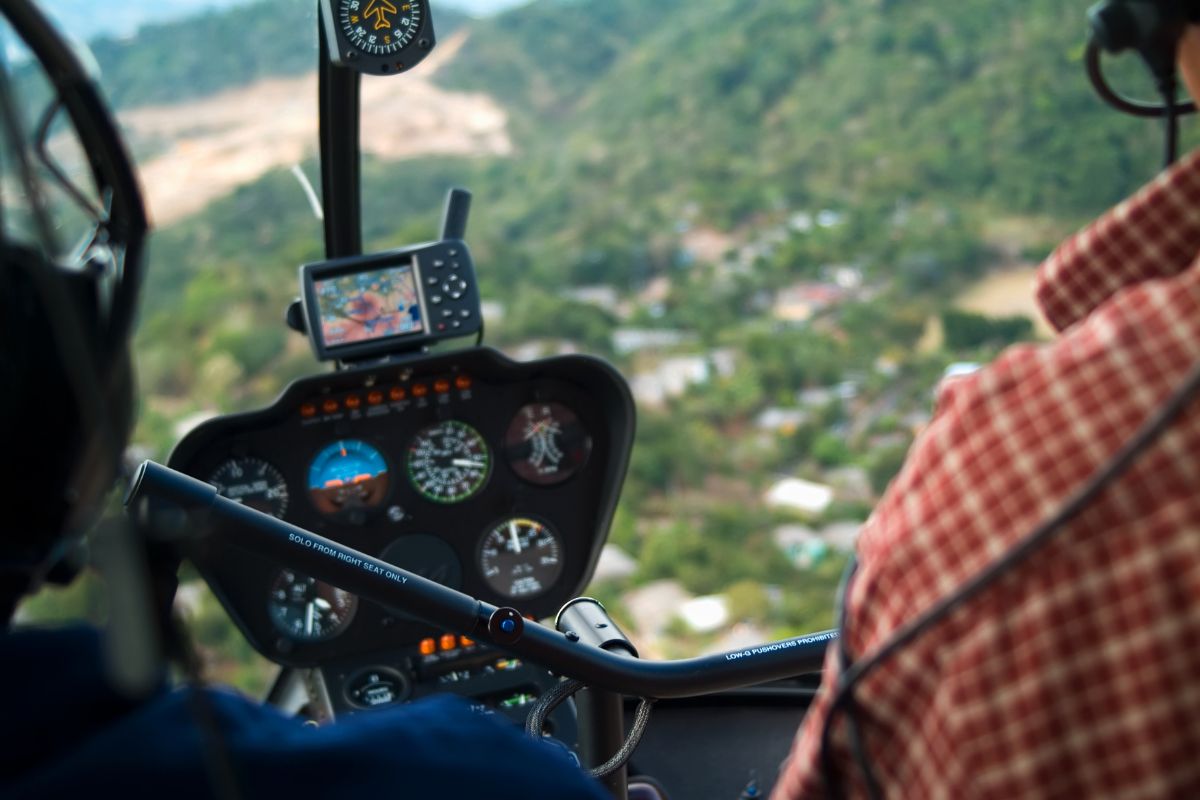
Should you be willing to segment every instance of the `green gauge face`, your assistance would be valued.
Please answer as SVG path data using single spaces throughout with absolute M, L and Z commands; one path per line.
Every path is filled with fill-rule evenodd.
M 396 54 L 407 46 L 416 36 L 422 25 L 422 8 L 420 2 L 402 2 L 398 0 L 338 0 L 338 23 L 342 33 L 350 45 L 364 53 L 373 56 L 386 56 Z
M 484 485 L 490 470 L 490 455 L 488 447 L 481 434 L 469 425 L 456 421 L 446 421 L 424 428 L 416 434 L 408 454 L 408 472 L 413 485 L 422 496 L 434 502 L 447 504 L 460 502 L 472 496 Z

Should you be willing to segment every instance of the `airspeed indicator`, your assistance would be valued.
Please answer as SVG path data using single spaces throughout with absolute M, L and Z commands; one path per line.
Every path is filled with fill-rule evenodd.
M 486 442 L 477 430 L 463 422 L 446 421 L 426 427 L 417 433 L 409 449 L 408 458 L 408 472 L 413 485 L 423 497 L 437 503 L 449 504 L 464 501 L 472 496 L 482 488 L 490 472 L 491 456 Z

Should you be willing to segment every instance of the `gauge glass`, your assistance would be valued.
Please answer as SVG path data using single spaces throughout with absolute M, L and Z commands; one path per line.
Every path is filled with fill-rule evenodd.
M 504 456 L 516 474 L 524 480 L 537 485 L 545 486 L 557 484 L 567 480 L 583 467 L 591 451 L 592 441 L 574 412 L 561 403 L 532 403 L 521 408 L 510 424 L 504 440 Z
M 421 27 L 423 10 L 421 2 L 402 2 L 398 0 L 338 0 L 338 18 L 340 30 L 350 45 L 367 54 L 381 56 L 398 53 L 414 39 Z
M 563 568 L 561 538 L 546 524 L 527 518 L 513 518 L 499 524 L 485 534 L 479 549 L 479 569 L 488 586 L 506 598 L 526 598 L 542 594 L 558 580 Z
M 289 498 L 287 484 L 282 474 L 274 466 L 263 460 L 250 457 L 231 457 L 216 467 L 206 481 L 215 487 L 222 496 L 278 518 L 283 518 L 287 510 Z
M 447 421 L 424 428 L 416 434 L 408 455 L 408 472 L 413 485 L 422 496 L 434 502 L 447 504 L 461 502 L 473 496 L 485 483 L 490 470 L 490 456 L 488 446 L 480 433 L 469 425 L 456 421 Z
M 303 642 L 316 642 L 330 639 L 343 632 L 352 620 L 357 607 L 357 597 L 351 593 L 285 568 L 278 574 L 270 589 L 269 614 L 272 622 L 282 634 L 293 640 Z
M 312 461 L 309 470 L 308 483 L 310 495 L 316 507 L 323 513 L 333 515 L 341 512 L 379 507 L 385 501 L 389 484 L 388 464 L 379 450 L 362 440 L 348 439 L 335 442 L 321 450 Z

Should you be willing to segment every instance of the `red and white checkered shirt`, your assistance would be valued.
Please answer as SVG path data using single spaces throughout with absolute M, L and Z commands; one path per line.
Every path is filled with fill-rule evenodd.
M 1195 402 L 1148 453 L 1034 556 L 870 673 L 855 691 L 866 748 L 886 795 L 923 798 L 1200 797 L 1200 402 Z M 1036 292 L 1047 317 L 1063 334 L 1050 345 L 1013 347 L 984 371 L 950 382 L 940 394 L 937 415 L 867 524 L 858 543 L 859 568 L 848 595 L 849 651 L 855 660 L 870 656 L 897 630 L 993 562 L 1052 513 L 1125 443 L 1179 386 L 1200 353 L 1200 155 L 1193 154 L 1062 246 L 1042 265 Z M 831 647 L 822 688 L 798 735 L 772 798 L 821 797 L 819 740 L 838 670 Z M 844 788 L 857 797 L 865 791 L 849 754 L 845 719 L 834 724 L 832 756 Z

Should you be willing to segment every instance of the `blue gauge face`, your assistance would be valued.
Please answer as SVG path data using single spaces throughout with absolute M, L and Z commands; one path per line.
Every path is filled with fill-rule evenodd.
M 316 507 L 323 513 L 334 515 L 344 511 L 373 508 L 382 504 L 386 499 L 389 479 L 387 462 L 375 447 L 361 440 L 347 439 L 337 441 L 322 449 L 315 457 L 309 469 L 308 480 L 309 492 Z

